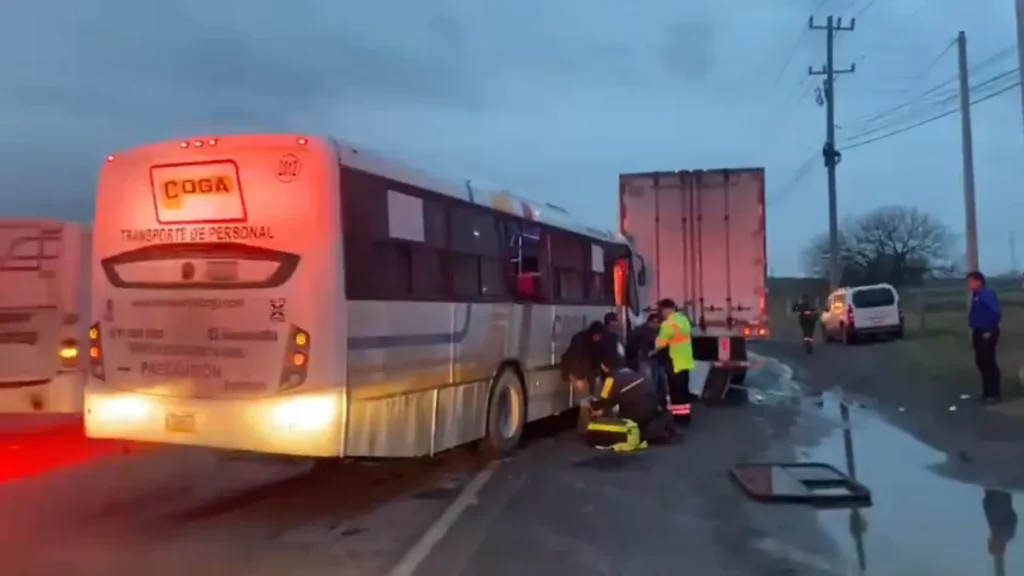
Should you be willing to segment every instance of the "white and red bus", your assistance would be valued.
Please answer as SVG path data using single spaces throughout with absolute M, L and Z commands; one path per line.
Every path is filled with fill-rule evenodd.
M 567 410 L 578 403 L 557 364 L 573 333 L 614 308 L 640 314 L 634 273 L 642 264 L 618 235 L 576 224 L 561 207 L 528 202 L 504 191 L 481 189 L 470 182 L 447 182 L 331 139 L 293 135 L 239 135 L 201 138 L 143 146 L 111 155 L 101 171 L 96 210 L 86 427 L 89 436 L 187 444 L 294 455 L 400 457 L 426 455 L 479 439 L 497 453 L 514 448 L 525 423 Z
M 81 224 L 43 219 L 2 219 L 0 223 L 0 416 L 0 431 L 25 431 L 29 428 L 43 428 L 62 423 L 51 416 L 76 416 L 81 414 L 85 375 L 79 356 L 79 345 L 85 340 L 87 323 L 89 254 L 91 243 L 89 228 Z

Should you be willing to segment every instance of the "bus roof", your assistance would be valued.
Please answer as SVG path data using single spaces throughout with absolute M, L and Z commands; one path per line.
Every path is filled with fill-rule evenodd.
M 425 189 L 530 220 L 536 221 L 600 240 L 627 244 L 626 240 L 616 232 L 592 227 L 578 222 L 568 210 L 550 203 L 534 201 L 514 194 L 502 187 L 470 180 L 458 181 L 440 178 L 374 151 L 337 138 L 319 137 L 322 142 L 330 143 L 336 151 L 341 164 Z M 253 134 L 245 134 L 196 136 L 192 138 L 151 143 L 119 151 L 107 157 L 108 162 L 120 156 L 146 155 L 170 148 L 189 148 L 194 142 L 197 146 L 207 142 L 212 146 L 216 143 L 229 144 L 234 140 L 257 140 L 277 144 L 292 142 L 301 145 L 317 136 L 294 134 Z
M 366 149 L 345 141 L 334 139 L 341 164 L 456 198 L 530 220 L 536 221 L 605 241 L 626 243 L 625 239 L 614 232 L 587 226 L 575 220 L 570 212 L 564 208 L 547 202 L 537 202 L 512 193 L 501 186 L 470 180 L 459 182 L 440 178 L 371 150 Z

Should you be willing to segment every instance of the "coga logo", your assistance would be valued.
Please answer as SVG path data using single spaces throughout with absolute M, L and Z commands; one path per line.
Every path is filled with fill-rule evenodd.
M 193 179 L 174 179 L 163 182 L 161 200 L 165 209 L 172 210 L 181 209 L 187 196 L 231 194 L 235 189 L 235 183 L 233 178 L 229 176 L 217 175 L 208 177 Z
M 246 222 L 246 211 L 243 197 L 242 184 L 237 164 L 231 160 L 151 166 L 150 173 L 156 218 L 160 224 L 212 222 Z

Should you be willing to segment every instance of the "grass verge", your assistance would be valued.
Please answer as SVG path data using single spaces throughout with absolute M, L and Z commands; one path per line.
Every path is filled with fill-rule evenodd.
M 920 317 L 907 315 L 907 338 L 897 346 L 908 363 L 934 380 L 961 388 L 966 392 L 977 394 L 980 390 L 979 376 L 974 363 L 974 357 L 967 326 L 966 313 L 962 310 L 928 311 L 922 326 Z M 1002 371 L 1003 391 L 1007 397 L 1019 397 L 1024 395 L 1019 374 L 1024 361 L 1024 309 L 1007 308 L 1004 313 L 998 349 L 999 364 Z

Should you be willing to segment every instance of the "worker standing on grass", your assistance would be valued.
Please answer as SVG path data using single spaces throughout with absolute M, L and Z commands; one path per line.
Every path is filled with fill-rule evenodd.
M 971 294 L 971 303 L 968 318 L 974 352 L 975 362 L 982 379 L 982 391 L 981 400 L 995 402 L 1001 400 L 1001 374 L 997 360 L 997 347 L 1000 335 L 1001 309 L 998 298 L 994 292 L 986 286 L 985 276 L 980 271 L 972 271 L 967 276 L 967 284 Z
M 692 342 L 692 329 L 688 317 L 677 311 L 675 302 L 670 299 L 664 299 L 658 302 L 658 307 L 662 320 L 655 346 L 657 350 L 668 350 L 670 365 L 668 370 L 669 410 L 673 416 L 686 421 L 690 420 L 692 396 L 689 387 L 689 375 L 694 366 Z

